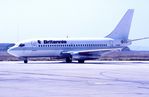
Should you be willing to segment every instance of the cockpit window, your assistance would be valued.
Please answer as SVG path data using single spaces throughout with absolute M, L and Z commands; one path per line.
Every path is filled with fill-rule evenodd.
M 22 43 L 18 46 L 20 47 L 24 47 L 26 45 Z

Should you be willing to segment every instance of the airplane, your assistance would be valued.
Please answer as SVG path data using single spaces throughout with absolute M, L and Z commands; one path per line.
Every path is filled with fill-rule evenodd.
M 72 39 L 68 38 L 64 39 L 42 39 L 30 40 L 18 43 L 14 46 L 8 49 L 8 53 L 12 55 L 20 58 L 24 60 L 24 63 L 28 63 L 28 58 L 37 57 L 50 57 L 65 58 L 66 63 L 71 63 L 73 59 L 74 60 L 77 60 L 79 64 L 80 63 L 84 63 L 86 59 L 87 60 L 90 60 L 99 59 L 99 57 L 110 52 L 119 50 L 121 51 L 128 47 L 128 45 L 131 45 L 133 41 L 145 39 L 148 39 L 148 37 L 146 38 L 142 38 L 133 40 L 129 40 L 128 38 L 130 30 L 132 20 L 134 11 L 134 9 L 128 9 L 127 11 L 118 24 L 114 30 L 109 34 L 103 38 L 95 39 L 96 38 L 90 39 Z

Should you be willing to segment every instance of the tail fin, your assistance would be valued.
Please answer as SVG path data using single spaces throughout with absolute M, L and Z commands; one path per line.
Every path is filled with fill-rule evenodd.
M 128 39 L 128 37 L 130 29 L 131 24 L 134 11 L 134 9 L 128 9 L 128 10 L 123 17 L 119 23 L 113 31 L 108 35 L 105 37 L 109 38 L 121 40 L 127 41 Z

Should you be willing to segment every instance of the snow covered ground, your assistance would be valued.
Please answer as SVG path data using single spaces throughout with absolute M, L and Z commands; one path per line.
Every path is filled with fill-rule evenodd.
M 84 64 L 72 63 L 68 64 L 61 62 L 56 62 L 58 61 L 52 62 L 30 62 L 27 64 L 23 64 L 23 62 L 0 62 L 0 97 L 149 97 L 149 62 L 105 62 L 91 61 L 87 62 Z

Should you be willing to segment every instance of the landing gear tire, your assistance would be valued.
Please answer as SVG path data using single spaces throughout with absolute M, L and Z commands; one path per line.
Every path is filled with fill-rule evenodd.
M 67 57 L 66 59 L 66 63 L 71 63 L 72 62 L 72 58 L 71 57 Z
M 78 60 L 78 63 L 84 63 L 85 60 Z
M 29 62 L 28 61 L 26 58 L 24 61 L 25 64 Z

